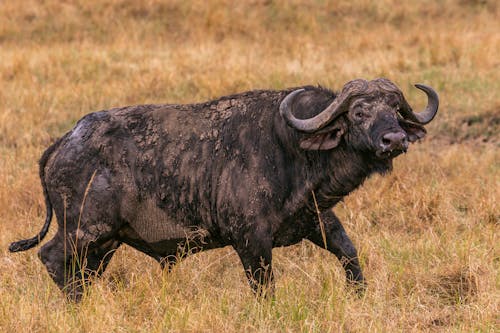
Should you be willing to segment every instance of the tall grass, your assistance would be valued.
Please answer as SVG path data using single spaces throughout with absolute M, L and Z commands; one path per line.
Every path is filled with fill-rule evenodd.
M 495 331 L 500 329 L 499 191 L 500 37 L 500 7 L 496 1 L 457 0 L 406 2 L 389 0 L 321 1 L 156 1 L 96 0 L 90 1 L 0 1 L 0 262 L 0 332 L 76 332 L 257 331 L 269 332 L 404 331 Z M 335 209 L 358 248 L 369 286 L 366 295 L 360 299 L 345 289 L 342 268 L 333 256 L 307 242 L 273 251 L 277 287 L 275 300 L 256 301 L 249 290 L 239 259 L 230 247 L 187 257 L 169 273 L 162 272 L 156 263 L 131 248 L 121 247 L 101 280 L 94 284 L 80 306 L 66 303 L 33 251 L 17 254 L 7 253 L 8 242 L 37 233 L 43 222 L 45 211 L 36 162 L 45 148 L 86 113 L 122 105 L 148 103 L 190 103 L 249 89 L 266 88 L 276 89 L 303 84 L 319 84 L 336 89 L 355 77 L 372 78 L 386 76 L 398 84 L 416 109 L 425 105 L 425 97 L 411 86 L 418 81 L 434 86 L 440 94 L 442 106 L 423 143 L 411 147 L 409 154 L 397 158 L 393 174 L 371 179 Z

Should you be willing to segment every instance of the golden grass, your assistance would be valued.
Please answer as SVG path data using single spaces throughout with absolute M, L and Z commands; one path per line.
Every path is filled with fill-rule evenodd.
M 0 1 L 0 208 L 0 331 L 5 332 L 122 332 L 213 331 L 217 332 L 458 331 L 495 331 L 500 329 L 499 181 L 500 45 L 500 7 L 495 0 L 391 1 L 251 1 L 234 3 L 230 1 L 75 1 Z M 194 102 L 249 89 L 276 88 L 315 83 L 338 89 L 347 81 L 357 77 L 371 78 L 386 76 L 398 84 L 416 108 L 423 106 L 426 98 L 410 85 L 419 81 L 434 86 L 440 93 L 442 106 L 423 143 L 413 146 L 408 154 L 397 159 L 392 175 L 371 179 L 336 209 L 358 248 L 369 286 L 366 296 L 357 298 L 344 289 L 343 271 L 334 257 L 308 243 L 273 251 L 277 281 L 275 301 L 256 301 L 248 288 L 239 260 L 232 249 L 226 248 L 188 257 L 169 274 L 162 272 L 154 261 L 127 247 L 120 248 L 103 278 L 88 290 L 89 294 L 78 307 L 65 302 L 33 251 L 10 255 L 6 248 L 11 241 L 34 235 L 41 227 L 45 214 L 36 161 L 48 144 L 71 128 L 81 116 L 95 110 L 130 104 L 170 102 L 175 103 Z

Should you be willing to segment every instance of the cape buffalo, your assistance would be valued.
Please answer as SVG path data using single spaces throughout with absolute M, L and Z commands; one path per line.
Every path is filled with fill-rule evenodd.
M 198 104 L 180 105 L 167 104 L 131 106 L 92 113 L 82 118 L 75 127 L 46 150 L 40 160 L 40 175 L 47 212 L 44 226 L 37 236 L 10 244 L 10 252 L 23 251 L 36 246 L 47 233 L 54 210 L 59 224 L 55 237 L 41 248 L 39 256 L 56 284 L 73 299 L 79 300 L 85 284 L 104 271 L 115 251 L 123 242 L 156 259 L 164 267 L 170 268 L 180 255 L 231 245 L 238 253 L 251 286 L 256 293 L 272 288 L 272 248 L 294 244 L 305 238 L 333 253 L 342 262 L 348 281 L 356 285 L 365 285 L 355 248 L 331 208 L 372 174 L 390 172 L 393 158 L 406 151 L 409 144 L 422 138 L 427 133 L 423 126 L 433 119 L 438 109 L 438 95 L 431 87 L 416 84 L 428 96 L 427 108 L 415 114 L 398 87 L 387 79 L 380 78 L 370 81 L 358 79 L 346 83 L 338 94 L 321 87 L 307 86 L 279 91 L 263 90 L 245 92 Z

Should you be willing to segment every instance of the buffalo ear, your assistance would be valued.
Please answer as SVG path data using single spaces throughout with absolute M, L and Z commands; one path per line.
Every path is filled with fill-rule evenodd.
M 305 138 L 300 140 L 300 148 L 307 150 L 329 150 L 337 147 L 340 142 L 342 137 L 345 132 L 345 127 L 339 124 L 335 126 L 331 127 L 330 126 L 327 130 L 323 130 L 319 133 L 315 133 Z
M 400 125 L 406 132 L 408 136 L 408 141 L 410 142 L 414 142 L 418 140 L 423 138 L 426 134 L 427 133 L 424 127 L 418 124 L 412 123 L 414 122 L 409 122 L 403 119 L 399 120 Z

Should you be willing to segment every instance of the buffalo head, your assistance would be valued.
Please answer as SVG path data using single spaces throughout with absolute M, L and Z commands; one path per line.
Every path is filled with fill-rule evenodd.
M 431 121 L 437 113 L 439 102 L 437 93 L 430 87 L 419 84 L 415 86 L 426 93 L 428 100 L 427 107 L 421 113 L 414 113 L 399 88 L 387 79 L 380 78 L 370 81 L 359 79 L 348 82 L 334 100 L 323 110 L 311 118 L 305 119 L 296 118 L 293 114 L 294 106 L 303 98 L 313 98 L 305 93 L 305 89 L 299 89 L 292 92 L 285 97 L 280 106 L 280 113 L 289 126 L 305 134 L 300 141 L 301 148 L 308 150 L 327 150 L 336 148 L 343 139 L 351 148 L 364 152 L 373 153 L 377 159 L 388 160 L 406 151 L 410 142 L 414 142 L 425 136 L 426 132 L 423 126 Z

